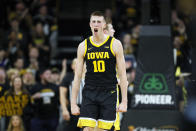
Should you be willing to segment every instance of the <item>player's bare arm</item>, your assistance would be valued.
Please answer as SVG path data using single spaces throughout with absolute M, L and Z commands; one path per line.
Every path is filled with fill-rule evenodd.
M 72 91 L 71 104 L 71 111 L 73 115 L 78 115 L 80 114 L 80 110 L 78 106 L 77 105 L 76 100 L 77 102 L 77 96 L 79 91 L 80 85 L 80 81 L 82 77 L 83 68 L 84 62 L 85 44 L 84 40 L 83 42 L 79 44 L 77 52 L 77 58 L 76 65 L 77 69 L 76 67 L 74 78 Z
M 123 48 L 121 42 L 119 40 L 115 39 L 112 47 L 114 52 L 116 56 L 117 67 L 117 71 L 119 76 L 120 81 L 120 85 L 122 98 L 121 102 L 118 108 L 117 109 L 118 112 L 126 112 L 127 110 L 127 87 L 128 85 L 126 73 L 125 61 L 123 52 Z
M 70 119 L 70 114 L 67 108 L 68 103 L 67 96 L 68 89 L 64 87 L 60 86 L 60 104 L 61 102 L 62 113 L 64 120 L 69 121 Z

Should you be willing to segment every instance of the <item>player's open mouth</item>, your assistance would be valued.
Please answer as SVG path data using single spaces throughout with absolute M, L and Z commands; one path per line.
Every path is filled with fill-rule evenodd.
M 98 28 L 97 30 L 95 27 L 94 32 L 98 32 Z

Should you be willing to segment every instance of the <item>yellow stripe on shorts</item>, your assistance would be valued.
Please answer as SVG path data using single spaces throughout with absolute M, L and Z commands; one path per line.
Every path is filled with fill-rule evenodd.
M 93 127 L 93 129 L 96 125 L 96 120 L 92 119 L 93 118 L 88 118 L 80 117 L 78 121 L 77 127 L 78 127 L 82 128 L 87 126 L 88 127 Z

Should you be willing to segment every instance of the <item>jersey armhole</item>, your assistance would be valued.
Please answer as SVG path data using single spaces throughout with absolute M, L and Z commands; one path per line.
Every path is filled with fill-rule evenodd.
M 87 39 L 85 39 L 85 47 L 84 58 L 86 56 L 87 48 Z
M 114 38 L 112 38 L 110 46 L 111 51 L 114 56 L 115 56 L 114 52 L 112 46 L 113 48 L 113 44 Z

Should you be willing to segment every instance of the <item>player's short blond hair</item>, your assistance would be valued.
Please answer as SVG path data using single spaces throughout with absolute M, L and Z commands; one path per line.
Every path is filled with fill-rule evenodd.
M 95 11 L 91 13 L 90 17 L 95 16 L 102 16 L 106 22 L 106 19 L 104 15 L 101 11 Z

